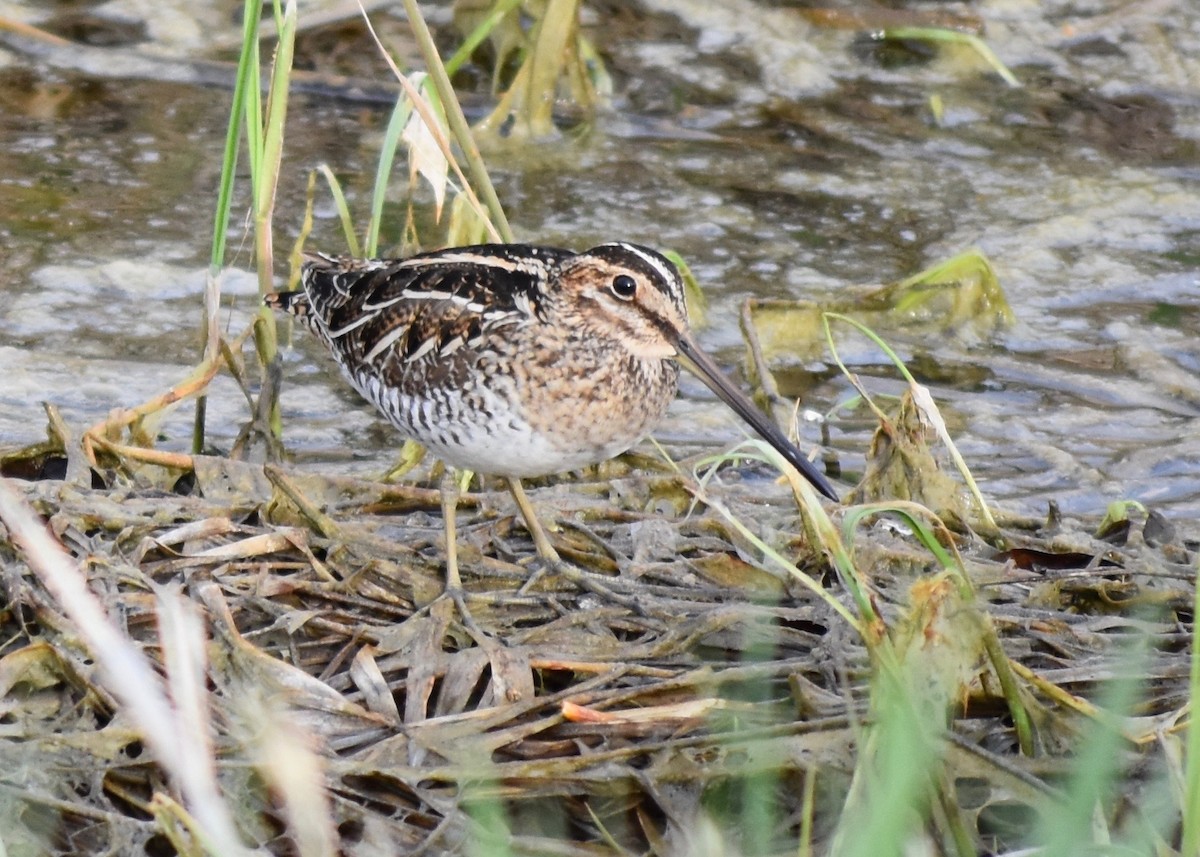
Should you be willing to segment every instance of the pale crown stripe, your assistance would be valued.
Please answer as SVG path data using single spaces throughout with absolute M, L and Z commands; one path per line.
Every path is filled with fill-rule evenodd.
M 666 283 L 671 283 L 675 282 L 676 274 L 663 265 L 661 260 L 645 253 L 639 248 L 633 245 L 618 241 L 617 245 L 640 258 L 655 269 Z

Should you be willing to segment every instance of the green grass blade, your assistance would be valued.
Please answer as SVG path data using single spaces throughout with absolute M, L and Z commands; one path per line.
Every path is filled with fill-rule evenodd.
M 264 295 L 274 289 L 273 214 L 281 162 L 297 22 L 296 0 L 288 0 L 281 19 L 272 70 L 265 129 L 262 125 L 254 125 L 257 147 L 251 145 L 252 167 L 251 179 L 254 190 L 256 264 L 260 294 Z M 256 351 L 264 370 L 272 364 L 277 355 L 277 333 L 275 320 L 268 308 L 260 305 L 254 329 Z M 268 408 L 271 435 L 275 438 L 282 438 L 282 421 L 276 392 Z M 256 105 L 261 113 L 261 98 Z
M 333 198 L 346 239 L 349 254 L 356 258 L 361 256 L 360 248 L 354 228 L 353 221 L 346 198 L 339 181 L 328 164 L 322 164 L 316 169 L 324 178 Z M 374 256 L 374 245 L 367 246 L 367 256 Z
M 214 274 L 223 266 L 230 211 L 247 95 L 249 89 L 258 87 L 258 79 L 252 62 L 256 54 L 255 46 L 258 38 L 257 23 L 261 15 L 261 0 L 249 0 L 244 8 L 243 40 L 224 147 L 216 210 L 214 216 L 212 249 L 210 257 L 210 268 Z
M 1044 814 L 1035 839 L 1045 857 L 1071 857 L 1075 855 L 1096 853 L 1109 846 L 1110 831 L 1102 807 L 1111 806 L 1113 791 L 1120 787 L 1125 756 L 1122 750 L 1130 745 L 1121 728 L 1138 702 L 1139 688 L 1145 677 L 1147 639 L 1140 638 L 1124 651 L 1118 653 L 1113 667 L 1114 677 L 1101 697 L 1103 715 L 1089 726 L 1085 739 L 1080 740 L 1072 775 L 1064 791 L 1066 799 L 1053 813 Z
M 693 329 L 702 328 L 707 324 L 708 307 L 706 298 L 699 282 L 684 258 L 678 253 L 672 250 L 666 250 L 664 254 L 678 269 L 684 283 L 686 305 L 690 324 Z
M 687 487 L 690 493 L 719 514 L 769 560 L 810 590 L 848 623 L 871 646 L 874 637 L 868 625 L 875 622 L 876 616 L 855 569 L 849 562 L 849 554 L 842 544 L 836 530 L 822 508 L 815 491 L 776 450 L 764 441 L 749 439 L 733 452 L 700 461 L 698 467 L 719 463 L 734 455 L 747 455 L 745 449 L 755 450 L 750 456 L 771 463 L 787 476 L 792 487 L 804 494 L 811 519 L 819 532 L 821 547 L 831 559 L 839 573 L 846 582 L 866 620 L 862 622 L 818 581 L 804 572 L 756 535 L 720 501 L 706 492 L 705 487 L 708 477 L 697 474 L 694 482 L 690 481 Z M 682 474 L 677 465 L 660 447 L 663 457 L 676 471 Z
M 463 43 L 444 64 L 448 76 L 454 75 L 492 31 L 511 11 L 520 5 L 521 0 L 500 0 L 492 9 L 481 23 L 476 26 L 466 38 Z
M 970 587 L 971 585 L 961 564 L 939 541 L 934 533 L 920 516 L 923 512 L 936 520 L 936 516 L 924 507 L 914 503 L 897 501 L 890 503 L 865 504 L 848 509 L 843 519 L 843 541 L 848 544 L 854 544 L 854 531 L 864 518 L 886 515 L 894 515 L 901 518 L 921 544 L 930 551 L 943 569 L 953 573 Z M 939 528 L 949 536 L 944 524 L 938 521 Z
M 365 238 L 365 252 L 368 257 L 376 257 L 378 250 L 378 242 L 386 193 L 393 166 L 396 151 L 400 142 L 402 134 L 413 112 L 413 105 L 406 93 L 401 93 L 392 112 L 385 134 L 378 161 L 372 195 L 371 214 Z
M 252 175 L 255 183 L 256 223 L 261 254 L 258 261 L 260 292 L 264 294 L 273 288 L 271 228 L 281 162 L 297 21 L 296 0 L 288 0 L 279 31 L 279 36 L 273 66 L 265 129 L 261 144 L 261 155 L 257 171 Z
M 613 80 L 607 69 L 599 52 L 589 39 L 579 37 L 580 57 L 586 68 L 596 95 L 606 100 L 612 97 L 614 90 Z
M 943 522 L 931 511 L 918 504 L 905 501 L 894 501 L 887 503 L 866 504 L 848 509 L 843 520 L 843 544 L 855 545 L 854 531 L 865 518 L 881 515 L 895 515 L 903 520 L 920 543 L 933 554 L 941 567 L 952 575 L 964 602 L 975 603 L 975 588 L 967 573 L 961 557 L 954 545 L 953 538 Z M 1035 747 L 1033 725 L 1018 683 L 989 615 L 982 608 L 979 612 L 979 632 L 982 643 L 999 681 L 1013 721 L 1019 744 L 1023 753 L 1032 755 Z M 933 529 L 924 521 L 927 516 L 943 535 L 943 539 L 939 539 Z M 949 550 L 942 545 L 943 540 L 950 545 Z
M 239 150 L 239 143 L 243 129 L 247 92 L 258 88 L 257 57 L 258 22 L 261 17 L 261 0 L 248 0 L 244 8 L 243 23 L 243 37 L 226 136 L 214 218 L 210 260 L 210 279 L 215 280 L 225 260 L 227 238 Z M 200 454 L 204 449 L 207 396 L 199 396 L 197 400 L 193 425 L 192 454 Z M 209 339 L 208 320 L 209 312 L 206 308 L 202 340 L 207 343 Z M 219 291 L 215 298 L 219 303 Z
M 852 787 L 839 823 L 832 852 L 842 857 L 901 857 L 917 829 L 931 797 L 930 781 L 941 763 L 941 728 L 936 719 L 920 712 L 912 688 L 898 665 L 877 668 L 872 679 L 872 707 L 875 723 L 864 735 Z
M 1008 68 L 982 39 L 975 35 L 945 28 L 925 27 L 901 27 L 883 30 L 883 37 L 889 39 L 905 39 L 963 44 L 975 51 L 1010 87 L 1019 88 L 1021 84 Z
M 262 171 L 263 130 L 263 108 L 261 86 L 262 75 L 260 46 L 257 37 L 251 45 L 251 57 L 253 84 L 246 89 L 244 125 L 249 171 L 251 178 L 252 205 L 254 212 L 258 211 L 258 184 L 255 179 Z
M 947 450 L 973 498 L 980 513 L 984 525 L 991 534 L 999 534 L 999 529 L 988 505 L 965 460 L 959 451 L 937 409 L 927 387 L 917 382 L 897 354 L 872 330 L 854 319 L 839 313 L 826 312 L 822 315 L 828 344 L 839 367 L 849 377 L 850 373 L 838 357 L 829 322 L 835 320 L 847 323 L 858 330 L 880 348 L 908 383 L 916 404 L 930 421 Z

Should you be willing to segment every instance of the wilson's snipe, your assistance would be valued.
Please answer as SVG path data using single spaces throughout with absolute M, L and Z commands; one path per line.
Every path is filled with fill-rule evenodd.
M 546 247 L 495 244 L 449 249 L 400 260 L 350 260 L 310 254 L 303 268 L 300 290 L 267 296 L 267 305 L 293 313 L 324 342 L 355 389 L 378 408 L 405 437 L 418 440 L 451 466 L 506 477 L 543 559 L 561 562 L 534 516 L 518 479 L 575 469 L 610 458 L 631 447 L 655 426 L 676 394 L 679 363 L 693 371 L 829 499 L 838 497 L 824 477 L 700 350 L 689 333 L 682 280 L 676 267 L 659 253 L 630 243 L 609 243 L 581 253 Z M 452 501 L 446 503 L 448 583 L 458 588 Z

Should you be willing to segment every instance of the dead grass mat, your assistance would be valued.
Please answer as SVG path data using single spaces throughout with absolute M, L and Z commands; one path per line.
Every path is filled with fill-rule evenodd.
M 449 853 L 475 844 L 522 854 L 682 853 L 697 834 L 697 819 L 711 816 L 740 849 L 795 850 L 805 783 L 815 776 L 814 842 L 826 842 L 850 782 L 867 702 L 870 661 L 860 639 L 795 581 L 769 573 L 722 519 L 691 501 L 680 476 L 654 474 L 540 488 L 531 494 L 546 520 L 560 522 L 555 541 L 612 599 L 534 570 L 531 547 L 504 494 L 472 494 L 462 504 L 461 559 L 474 632 L 441 593 L 441 524 L 436 491 L 262 468 L 217 458 L 197 458 L 191 496 L 136 487 L 96 489 L 53 480 L 17 484 L 84 569 L 112 618 L 160 664 L 155 592 L 176 586 L 203 611 L 208 630 L 208 677 L 221 784 L 243 836 L 277 854 L 295 850 L 252 750 L 263 720 L 251 705 L 284 706 L 320 748 L 342 854 Z M 6 537 L 0 540 L 3 643 L 0 653 L 0 817 L 9 853 L 174 854 L 153 816 L 152 797 L 169 788 L 96 672 L 73 627 Z M 1153 519 L 1153 537 L 1142 521 L 1102 541 L 1070 522 L 1037 531 L 1007 524 L 1008 554 L 966 536 L 958 546 L 1010 659 L 1066 694 L 1097 698 L 1114 674 L 1121 646 L 1135 634 L 1150 641 L 1136 714 L 1151 733 L 1169 725 L 1187 701 L 1195 538 Z M 1032 684 L 1040 751 L 1033 758 L 1019 756 L 1003 700 L 983 665 L 953 711 L 945 763 L 961 809 L 984 850 L 1021 843 L 1039 809 L 1056 794 L 1087 717 Z M 707 490 L 836 593 L 841 590 L 820 559 L 789 534 L 800 531 L 791 497 L 761 471 L 729 468 Z M 885 619 L 903 616 L 912 583 L 935 568 L 931 558 L 903 532 L 881 521 L 855 535 L 854 548 Z M 1129 740 L 1121 800 L 1134 801 L 1161 747 Z M 772 831 L 765 836 L 738 827 L 758 804 L 768 805 Z M 280 489 L 281 479 L 328 517 L 318 526 Z M 506 821 L 504 835 L 485 821 L 489 807 Z

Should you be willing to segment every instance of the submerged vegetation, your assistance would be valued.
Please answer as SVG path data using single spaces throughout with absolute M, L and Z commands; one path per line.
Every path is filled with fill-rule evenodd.
M 261 3 L 248 3 L 215 223 L 202 356 L 193 372 L 156 399 L 115 413 L 76 438 L 51 406 L 48 441 L 0 455 L 0 493 L 0 584 L 5 594 L 0 689 L 9 741 L 0 746 L 0 854 L 82 853 L 367 855 L 405 853 L 554 854 L 992 854 L 1037 846 L 1042 854 L 1194 854 L 1200 846 L 1200 751 L 1182 741 L 1200 674 L 1190 628 L 1195 612 L 1195 534 L 1135 505 L 1119 504 L 1104 522 L 1018 519 L 989 504 L 932 397 L 875 330 L 914 324 L 932 335 L 983 339 L 1014 318 L 988 260 L 974 251 L 835 308 L 749 300 L 741 318 L 754 372 L 771 405 L 791 401 L 780 380 L 790 363 L 827 353 L 860 394 L 837 410 L 877 426 L 866 466 L 847 505 L 829 508 L 767 445 L 752 441 L 714 458 L 630 457 L 592 471 L 542 502 L 559 551 L 580 569 L 588 587 L 534 569 L 525 533 L 488 484 L 462 500 L 473 519 L 460 558 L 476 628 L 461 623 L 443 599 L 437 489 L 308 473 L 280 462 L 283 436 L 275 319 L 261 311 L 247 329 L 227 337 L 216 322 L 239 159 L 246 159 L 256 272 L 263 293 L 297 260 L 281 261 L 273 222 L 297 25 L 294 3 L 266 9 L 278 35 L 270 62 L 260 56 Z M 588 124 L 608 84 L 600 59 L 579 27 L 579 0 L 495 4 L 482 15 L 460 14 L 467 47 L 445 69 L 414 1 L 406 1 L 428 76 L 396 72 L 401 90 L 384 133 L 366 224 L 359 225 L 333 170 L 319 166 L 308 189 L 331 196 L 350 252 L 374 255 L 385 240 L 405 246 L 515 239 L 450 80 L 477 47 L 490 44 L 497 107 L 475 124 L 486 145 L 568 145 L 559 130 Z M 192 455 L 155 449 L 156 421 L 167 406 L 202 395 L 220 370 L 243 386 L 250 415 L 233 456 L 204 454 L 205 409 L 198 408 Z M 884 356 L 900 380 L 891 398 L 875 397 L 840 360 L 848 343 Z M 404 235 L 382 237 L 385 197 L 401 159 L 409 171 Z M 431 193 L 441 234 L 419 234 L 415 185 Z

